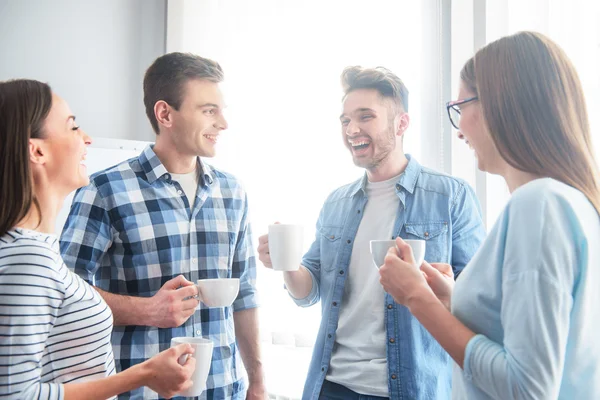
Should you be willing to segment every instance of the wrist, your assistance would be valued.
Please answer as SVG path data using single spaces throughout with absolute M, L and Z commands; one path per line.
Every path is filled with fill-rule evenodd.
M 130 374 L 131 388 L 127 390 L 132 390 L 136 388 L 148 385 L 152 378 L 152 372 L 148 365 L 150 361 L 150 359 L 126 369 L 123 373 Z
M 426 312 L 432 305 L 437 304 L 443 304 L 435 295 L 429 288 L 420 288 L 413 293 L 408 300 L 406 305 L 412 314 L 416 316 L 422 312 Z

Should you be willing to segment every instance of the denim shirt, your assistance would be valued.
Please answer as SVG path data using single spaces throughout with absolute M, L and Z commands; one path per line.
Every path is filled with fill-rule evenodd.
M 421 239 L 427 241 L 425 259 L 429 262 L 451 263 L 457 276 L 478 249 L 485 236 L 480 206 L 472 188 L 463 181 L 422 167 L 416 160 L 407 155 L 409 162 L 405 171 L 399 178 L 395 186 L 399 202 L 392 238 Z M 317 399 L 329 367 L 354 240 L 367 202 L 366 189 L 367 175 L 357 181 L 336 190 L 327 198 L 317 221 L 315 240 L 301 262 L 310 272 L 313 282 L 311 292 L 304 299 L 293 299 L 297 304 L 305 307 L 313 305 L 321 299 L 322 318 L 303 394 L 303 399 Z M 451 395 L 451 360 L 445 351 L 411 314 L 407 308 L 395 303 L 390 294 L 385 294 L 384 315 L 387 337 L 388 385 L 390 399 L 449 399 Z

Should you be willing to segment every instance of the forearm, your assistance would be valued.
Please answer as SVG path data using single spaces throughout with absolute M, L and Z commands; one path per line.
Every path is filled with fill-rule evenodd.
M 250 383 L 256 382 L 261 384 L 264 379 L 263 365 L 261 358 L 259 330 L 258 317 L 258 308 L 252 308 L 235 312 L 233 315 L 234 319 L 236 338 L 240 353 L 249 378 Z
M 284 277 L 284 281 L 287 289 L 292 296 L 297 299 L 302 299 L 308 296 L 312 290 L 313 280 L 311 275 L 307 268 L 301 265 L 297 271 L 287 271 L 283 273 Z
M 104 400 L 122 393 L 127 392 L 145 385 L 145 383 L 149 377 L 149 373 L 145 369 L 144 364 L 139 364 L 129 368 L 122 372 L 112 376 L 83 383 L 72 383 L 64 385 L 65 400 Z
M 125 326 L 129 325 L 136 326 L 155 326 L 153 319 L 153 308 L 151 305 L 151 298 L 129 296 L 114 294 L 95 287 L 96 289 L 111 309 L 113 316 L 115 326 Z
M 468 343 L 476 334 L 463 324 L 447 309 L 445 305 L 432 294 L 425 296 L 417 297 L 411 300 L 408 305 L 411 312 L 455 361 L 461 368 L 463 367 L 465 352 Z

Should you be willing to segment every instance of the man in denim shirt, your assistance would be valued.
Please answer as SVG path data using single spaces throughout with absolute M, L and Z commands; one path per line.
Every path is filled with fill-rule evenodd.
M 350 66 L 341 74 L 345 95 L 340 119 L 344 143 L 351 153 L 355 164 L 366 169 L 366 175 L 359 180 L 336 190 L 327 198 L 317 221 L 316 238 L 297 271 L 284 272 L 286 287 L 297 304 L 306 308 L 322 300 L 322 318 L 304 390 L 303 399 L 447 399 L 451 397 L 451 360 L 447 354 L 404 306 L 396 304 L 379 283 L 379 274 L 372 261 L 369 249 L 369 240 L 394 238 L 421 239 L 426 241 L 426 261 L 451 263 L 457 276 L 478 249 L 485 235 L 479 204 L 472 189 L 463 181 L 425 168 L 403 150 L 403 136 L 409 124 L 407 89 L 399 78 L 384 68 L 368 69 Z M 262 236 L 258 250 L 261 260 L 267 267 L 271 266 L 267 236 Z

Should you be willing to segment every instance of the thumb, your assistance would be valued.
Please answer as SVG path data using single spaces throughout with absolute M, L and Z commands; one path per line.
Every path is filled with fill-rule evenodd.
M 424 261 L 420 268 L 429 279 L 437 277 L 442 277 L 442 273 L 437 269 L 425 261 Z
M 175 290 L 183 286 L 188 286 L 192 284 L 194 284 L 193 283 L 189 281 L 182 275 L 178 275 L 178 276 L 166 282 L 163 286 L 164 289 Z
M 397 238 L 396 239 L 396 244 L 398 248 L 400 254 L 400 258 L 404 261 L 410 264 L 416 264 L 412 250 L 412 249 L 409 244 L 405 242 L 399 237 Z

